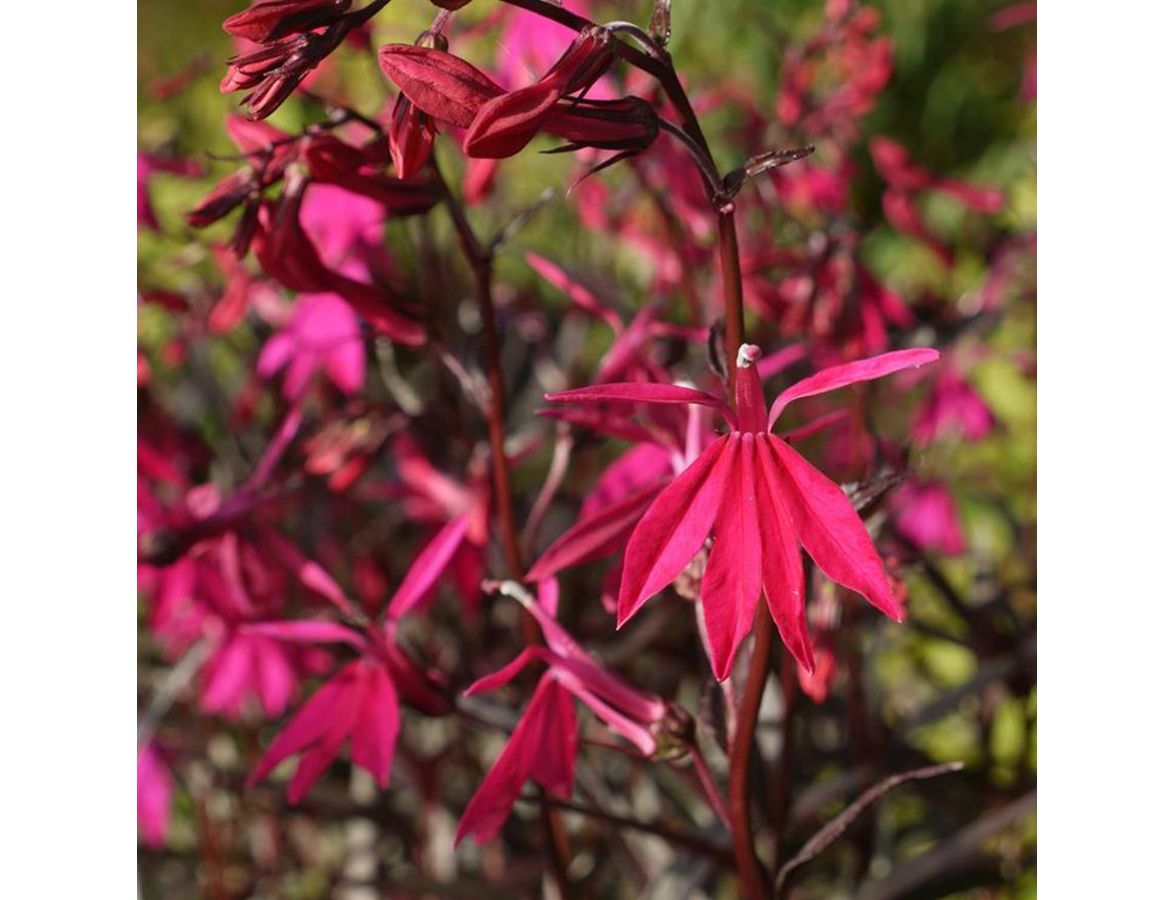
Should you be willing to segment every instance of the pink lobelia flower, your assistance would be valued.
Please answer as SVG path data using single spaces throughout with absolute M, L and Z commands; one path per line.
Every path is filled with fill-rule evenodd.
M 892 502 L 895 509 L 894 526 L 900 535 L 921 549 L 938 551 L 948 555 L 958 555 L 965 551 L 965 542 L 955 501 L 944 484 L 937 481 L 908 481 L 893 495 Z
M 160 848 L 165 842 L 170 819 L 172 787 L 170 776 L 154 745 L 148 744 L 138 749 L 137 776 L 137 802 L 139 830 L 143 840 L 149 847 Z
M 635 690 L 600 665 L 558 623 L 550 611 L 515 584 L 506 583 L 500 589 L 521 602 L 538 621 L 547 646 L 530 646 L 503 668 L 478 680 L 465 691 L 466 697 L 499 687 L 511 680 L 532 661 L 541 661 L 548 666 L 530 703 L 494 766 L 470 801 L 456 829 L 456 843 L 469 835 L 482 844 L 500 830 L 528 777 L 562 798 L 568 797 L 573 789 L 578 730 L 572 697 L 578 698 L 614 731 L 651 758 L 660 748 L 658 735 L 669 711 L 665 702 Z
M 833 580 L 858 593 L 887 615 L 900 621 L 903 613 L 891 590 L 883 564 L 865 528 L 844 492 L 770 431 L 789 402 L 934 361 L 939 354 L 930 348 L 899 351 L 828 368 L 793 385 L 777 397 L 768 413 L 756 364 L 760 350 L 745 344 L 739 350 L 735 410 L 713 394 L 668 384 L 606 384 L 549 395 L 548 401 L 565 403 L 632 402 L 705 405 L 719 410 L 732 430 L 709 446 L 690 467 L 661 492 L 638 523 L 627 546 L 618 605 L 618 627 L 622 626 L 646 601 L 671 583 L 693 558 L 713 529 L 715 537 L 701 585 L 704 624 L 715 675 L 720 681 L 729 678 L 735 651 L 751 627 L 761 592 L 786 647 L 809 671 L 814 666 L 804 607 L 804 579 L 799 549 L 803 546 L 819 568 Z
M 297 754 L 300 759 L 286 793 L 291 804 L 299 803 L 349 740 L 353 763 L 369 772 L 381 787 L 388 787 L 400 726 L 400 696 L 429 712 L 440 712 L 444 704 L 423 672 L 395 645 L 395 627 L 388 623 L 382 628 L 371 625 L 364 634 L 346 626 L 322 620 L 294 622 L 261 623 L 249 626 L 251 632 L 280 640 L 314 644 L 337 643 L 348 644 L 360 653 L 360 658 L 350 661 L 307 700 L 264 752 L 245 783 L 250 787 L 260 783 L 282 760 Z
M 969 441 L 981 440 L 989 434 L 995 425 L 995 417 L 982 398 L 952 364 L 943 368 L 923 404 L 915 415 L 913 438 L 918 444 L 927 445 L 948 435 L 957 434 Z
M 382 625 L 372 623 L 359 630 L 332 621 L 316 620 L 258 623 L 247 627 L 250 634 L 302 644 L 344 644 L 359 652 L 359 658 L 346 664 L 311 696 L 274 740 L 249 775 L 246 785 L 256 785 L 287 757 L 300 754 L 299 763 L 287 790 L 288 801 L 297 804 L 349 740 L 353 764 L 368 771 L 383 789 L 388 786 L 400 721 L 400 697 L 428 714 L 440 713 L 446 705 L 430 675 L 418 668 L 396 644 L 396 619 L 387 616 Z M 353 621 L 366 621 L 356 606 L 322 567 L 310 560 L 300 559 L 292 548 L 286 548 L 303 585 L 320 594 Z M 399 590 L 404 591 L 414 577 L 411 572 Z
M 363 387 L 365 360 L 359 319 L 349 304 L 333 293 L 308 293 L 300 296 L 285 327 L 266 342 L 259 355 L 258 372 L 264 377 L 271 377 L 284 368 L 283 394 L 289 399 L 300 396 L 316 371 L 321 370 L 345 394 L 354 394 Z

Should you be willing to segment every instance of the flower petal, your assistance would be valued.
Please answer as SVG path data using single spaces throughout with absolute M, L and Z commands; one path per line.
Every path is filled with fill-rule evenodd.
M 712 407 L 720 411 L 733 429 L 735 422 L 734 414 L 723 400 L 708 393 L 677 385 L 649 382 L 645 383 L 629 382 L 596 385 L 545 395 L 545 401 L 555 403 L 636 402 L 660 404 L 695 404 Z
M 532 699 L 499 757 L 468 804 L 457 826 L 455 845 L 469 834 L 478 844 L 484 844 L 501 829 L 527 778 L 532 776 L 556 793 L 565 797 L 570 794 L 574 778 L 574 765 L 577 746 L 577 727 L 570 694 L 550 676 L 543 676 Z
M 333 622 L 321 620 L 297 620 L 293 621 L 250 623 L 240 626 L 243 634 L 258 635 L 289 642 L 314 644 L 331 643 L 344 643 L 362 651 L 367 645 L 363 637 L 347 626 Z
M 668 585 L 685 567 L 695 555 L 709 533 L 718 509 L 718 504 L 738 446 L 727 436 L 717 440 L 655 499 L 636 527 L 626 549 L 620 594 L 617 607 L 619 629 L 645 601 Z
M 866 529 L 844 492 L 782 440 L 774 436 L 768 436 L 788 514 L 802 544 L 818 567 L 832 580 L 860 594 L 885 614 L 899 622 L 904 616 L 901 607 L 892 594 L 882 561 Z
M 806 586 L 798 535 L 788 513 L 785 496 L 768 443 L 773 438 L 764 435 L 756 437 L 756 484 L 758 496 L 762 545 L 764 590 L 769 610 L 782 640 L 789 651 L 806 671 L 811 672 L 814 666 L 814 655 L 808 631 L 805 608 Z
M 918 348 L 888 353 L 828 368 L 794 384 L 778 395 L 772 405 L 767 428 L 772 428 L 788 403 L 800 398 L 827 392 L 858 382 L 876 379 L 900 370 L 921 365 L 935 361 L 939 356 L 938 351 L 928 348 Z
M 701 586 L 701 600 L 715 677 L 721 682 L 729 676 L 735 652 L 752 625 L 763 582 L 763 555 L 759 530 L 754 465 L 755 442 L 752 435 L 744 434 L 737 438 L 737 456 L 723 492 L 714 525 L 715 538 Z
M 338 705 L 343 694 L 350 686 L 350 679 L 343 677 L 345 670 L 319 688 L 293 717 L 287 725 L 277 736 L 250 773 L 246 781 L 246 786 L 255 786 L 285 758 L 305 749 L 320 739 L 330 728 Z
M 366 698 L 360 709 L 352 734 L 351 757 L 355 764 L 371 773 L 382 789 L 388 787 L 396 740 L 400 726 L 398 701 L 386 668 L 382 665 L 374 664 L 367 667 L 368 686 Z
M 421 46 L 390 44 L 379 49 L 378 58 L 381 69 L 416 107 L 438 120 L 467 129 L 479 110 L 489 99 L 503 94 L 504 90 L 473 66 L 450 53 Z
M 658 481 L 619 501 L 603 507 L 593 514 L 580 520 L 548 547 L 527 574 L 526 580 L 532 582 L 540 581 L 567 567 L 600 558 L 615 549 L 649 507 L 654 497 L 664 489 L 665 481 Z
M 390 602 L 389 616 L 394 619 L 414 610 L 427 593 L 436 583 L 468 532 L 470 515 L 466 512 L 449 521 L 429 542 L 417 556 Z

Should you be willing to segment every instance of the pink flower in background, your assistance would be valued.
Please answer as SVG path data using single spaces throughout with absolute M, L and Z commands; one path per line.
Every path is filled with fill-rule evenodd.
M 170 820 L 172 792 L 171 778 L 154 744 L 147 744 L 138 749 L 137 776 L 137 807 L 139 832 L 145 844 L 153 848 L 161 848 L 165 843 Z
M 149 186 L 152 176 L 158 172 L 166 172 L 179 175 L 192 176 L 200 174 L 200 166 L 197 161 L 186 159 L 168 159 L 152 153 L 138 152 L 137 157 L 137 203 L 138 225 L 154 231 L 159 231 L 159 224 L 151 202 Z
M 400 697 L 428 714 L 439 714 L 447 707 L 430 674 L 423 671 L 397 646 L 396 610 L 412 605 L 403 599 L 425 592 L 441 571 L 437 566 L 421 565 L 419 556 L 390 601 L 382 624 L 370 623 L 360 629 L 321 619 L 254 623 L 245 630 L 252 635 L 300 645 L 343 644 L 357 652 L 359 658 L 345 665 L 309 698 L 273 741 L 248 776 L 247 785 L 257 785 L 286 757 L 300 755 L 298 766 L 286 792 L 289 802 L 297 804 L 349 741 L 351 758 L 355 765 L 368 771 L 384 789 L 388 786 L 399 727 Z M 281 553 L 304 587 L 317 594 L 353 623 L 367 621 L 358 607 L 325 570 L 283 541 Z
M 247 625 L 273 615 L 282 602 L 285 585 L 252 545 L 244 544 L 231 532 L 214 539 L 160 573 L 152 599 L 150 622 L 153 633 L 170 656 L 181 654 L 202 637 L 209 642 L 208 656 L 199 670 L 199 704 L 202 711 L 238 720 L 255 699 L 267 716 L 278 716 L 292 703 L 303 675 L 321 669 L 325 660 L 318 651 L 286 646 L 275 640 L 249 631 Z
M 930 348 L 899 351 L 826 369 L 793 385 L 777 397 L 768 413 L 756 364 L 760 349 L 747 344 L 740 347 L 735 410 L 715 395 L 673 385 L 645 383 L 604 384 L 546 396 L 548 401 L 563 403 L 610 403 L 697 404 L 719 410 L 732 430 L 709 446 L 690 467 L 659 494 L 638 523 L 627 545 L 618 608 L 619 628 L 649 599 L 671 583 L 693 558 L 713 529 L 715 537 L 701 586 L 704 621 L 715 676 L 721 681 L 729 677 L 736 649 L 750 629 L 762 593 L 786 647 L 805 668 L 812 669 L 813 661 L 805 614 L 801 544 L 829 578 L 855 591 L 899 622 L 904 615 L 893 594 L 883 564 L 860 519 L 843 491 L 770 431 L 789 402 L 934 361 L 939 354 Z
M 456 837 L 457 842 L 469 834 L 477 843 L 485 843 L 501 829 L 527 780 L 531 779 L 558 797 L 568 799 L 573 791 L 575 762 L 578 746 L 578 727 L 572 696 L 549 672 L 541 678 L 530 702 L 498 759 L 467 806 L 458 826 Z
M 892 497 L 894 526 L 901 535 L 920 549 L 937 551 L 949 555 L 955 555 L 965 552 L 965 542 L 955 502 L 946 486 L 939 481 L 921 481 L 909 480 Z
M 284 369 L 285 373 L 282 390 L 285 397 L 292 400 L 303 393 L 314 374 L 321 370 L 344 394 L 354 394 L 363 387 L 365 359 L 359 319 L 348 303 L 332 293 L 302 294 L 296 301 L 291 315 L 284 328 L 265 343 L 258 360 L 258 373 L 269 379 Z
M 994 415 L 980 395 L 975 391 L 954 366 L 947 366 L 942 368 L 929 393 L 916 414 L 912 434 L 918 444 L 927 445 L 948 436 L 960 436 L 969 441 L 981 440 L 991 432 L 996 422 Z
M 953 265 L 954 252 L 934 234 L 924 220 L 917 204 L 916 194 L 928 191 L 946 194 L 965 206 L 983 214 L 995 214 L 1003 208 L 1004 196 L 999 190 L 977 186 L 961 180 L 939 177 L 913 162 L 905 148 L 891 139 L 879 136 L 872 139 L 869 146 L 874 163 L 888 187 L 883 196 L 883 209 L 888 220 L 895 229 L 911 236 L 923 243 L 936 254 L 945 266 Z
M 370 772 L 382 789 L 388 786 L 399 724 L 399 706 L 396 693 L 386 668 L 373 659 L 364 657 L 346 665 L 308 700 L 272 743 L 249 775 L 247 784 L 254 787 L 287 756 L 300 755 L 298 766 L 286 792 L 289 802 L 297 804 L 349 740 L 353 763 Z

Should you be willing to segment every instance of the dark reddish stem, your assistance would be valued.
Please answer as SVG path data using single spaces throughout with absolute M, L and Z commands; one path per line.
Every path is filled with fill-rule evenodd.
M 741 896 L 750 900 L 765 900 L 769 897 L 765 873 L 754 849 L 754 833 L 751 821 L 749 784 L 751 752 L 753 748 L 759 710 L 766 682 L 772 642 L 772 623 L 765 604 L 760 603 L 757 611 L 753 634 L 754 645 L 743 696 L 730 749 L 730 811 L 735 854 L 741 889 Z
M 734 221 L 734 207 L 731 201 L 718 210 L 718 236 L 723 284 L 725 316 L 725 348 L 728 402 L 733 409 L 735 405 L 735 375 L 739 347 L 743 343 L 745 334 L 742 283 L 737 234 Z
M 492 295 L 493 255 L 486 249 L 473 230 L 462 206 L 443 179 L 434 159 L 433 164 L 446 206 L 455 227 L 460 245 L 475 275 L 476 290 L 483 327 L 486 374 L 490 389 L 490 398 L 486 414 L 491 455 L 492 482 L 500 529 L 509 571 L 513 580 L 522 581 L 525 571 L 513 507 L 509 476 L 509 464 L 505 448 L 505 387 L 500 354 L 500 339 Z M 570 858 L 568 842 L 563 824 L 543 790 L 540 795 L 540 807 L 550 858 L 550 867 L 561 897 L 568 898 L 573 895 L 566 869 Z M 541 643 L 541 637 L 537 624 L 531 616 L 522 616 L 523 632 L 529 644 Z

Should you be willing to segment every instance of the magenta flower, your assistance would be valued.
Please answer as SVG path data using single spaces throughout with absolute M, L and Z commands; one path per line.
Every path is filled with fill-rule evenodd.
M 925 550 L 935 550 L 948 555 L 956 555 L 965 552 L 965 542 L 955 502 L 946 486 L 938 481 L 909 481 L 893 495 L 894 517 L 894 526 L 900 535 L 919 548 Z
M 771 431 L 789 402 L 934 361 L 939 354 L 930 348 L 899 351 L 828 368 L 785 389 L 767 411 L 755 362 L 761 353 L 756 346 L 742 345 L 736 374 L 736 404 L 733 410 L 718 396 L 669 384 L 604 384 L 547 396 L 549 402 L 699 404 L 719 410 L 732 430 L 709 446 L 690 467 L 661 492 L 638 523 L 627 546 L 618 605 L 618 627 L 623 626 L 647 600 L 669 585 L 693 558 L 713 530 L 715 538 L 700 588 L 704 623 L 715 675 L 721 681 L 729 676 L 737 648 L 749 630 L 762 592 L 785 647 L 810 671 L 814 660 L 805 617 L 801 545 L 829 578 L 858 593 L 898 622 L 903 613 L 891 590 L 883 564 L 861 520 L 843 491 Z
M 975 391 L 954 366 L 945 366 L 935 382 L 926 399 L 915 415 L 913 438 L 918 444 L 927 445 L 946 436 L 957 435 L 969 441 L 976 441 L 985 438 L 995 426 L 995 417 L 981 396 Z
M 138 749 L 137 776 L 137 802 L 139 830 L 143 840 L 150 847 L 159 848 L 164 845 L 170 820 L 172 787 L 170 776 L 154 745 L 148 744 Z
M 412 604 L 403 598 L 425 592 L 440 574 L 439 566 L 422 565 L 419 557 L 389 603 L 389 611 L 382 623 L 365 624 L 361 630 L 323 619 L 251 624 L 246 630 L 251 635 L 299 644 L 344 644 L 358 652 L 359 658 L 347 664 L 313 694 L 270 745 L 247 778 L 247 785 L 256 785 L 287 757 L 300 755 L 298 766 L 286 792 L 289 802 L 297 804 L 349 741 L 352 763 L 368 771 L 383 789 L 388 786 L 400 721 L 400 697 L 427 714 L 442 713 L 446 704 L 430 674 L 423 671 L 397 646 L 395 610 Z M 295 571 L 301 584 L 323 598 L 354 623 L 368 621 L 322 566 L 301 556 L 290 544 L 280 544 L 286 564 Z
M 289 400 L 301 395 L 315 373 L 320 370 L 345 394 L 354 394 L 363 387 L 365 362 L 359 319 L 349 304 L 331 292 L 300 295 L 285 327 L 266 342 L 259 356 L 257 372 L 264 377 L 273 377 L 278 371 L 285 369 L 283 393 Z
M 395 630 L 389 624 L 382 629 L 370 626 L 365 634 L 336 623 L 319 620 L 293 621 L 250 625 L 252 634 L 299 643 L 344 643 L 359 651 L 360 657 L 345 665 L 311 696 L 269 746 L 248 777 L 246 784 L 254 787 L 288 756 L 300 755 L 298 766 L 286 792 L 289 803 L 298 803 L 348 742 L 353 763 L 369 772 L 383 789 L 388 786 L 400 719 L 399 695 L 430 712 L 439 712 L 444 703 L 426 678 L 394 643 Z M 318 577 L 330 578 L 319 568 Z
M 507 583 L 501 589 L 521 602 L 539 622 L 547 647 L 530 646 L 503 668 L 478 680 L 464 692 L 468 696 L 497 688 L 515 678 L 531 661 L 541 661 L 548 666 L 529 705 L 500 756 L 469 803 L 456 829 L 456 843 L 469 834 L 479 843 L 484 843 L 500 830 L 528 777 L 560 797 L 567 798 L 573 789 L 578 730 L 572 697 L 578 698 L 610 728 L 635 745 L 645 756 L 653 756 L 658 750 L 657 730 L 668 712 L 665 702 L 637 691 L 606 670 L 562 628 L 552 614 L 528 594 Z

